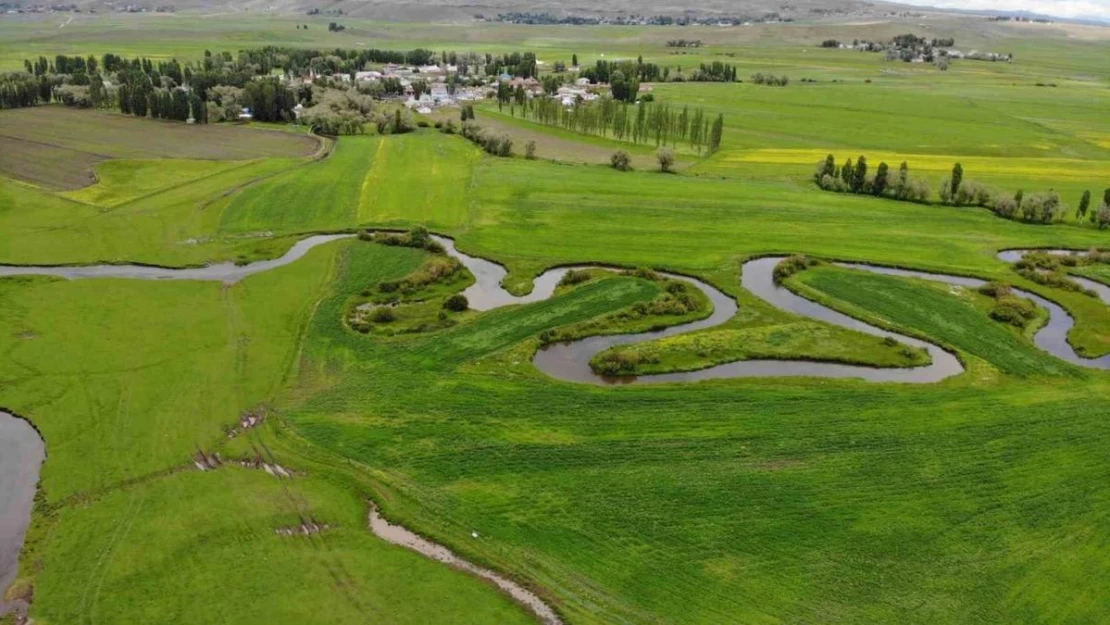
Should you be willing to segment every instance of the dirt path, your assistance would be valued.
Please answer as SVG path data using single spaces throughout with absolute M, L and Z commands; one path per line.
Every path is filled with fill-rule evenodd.
M 374 534 L 390 543 L 408 548 L 430 558 L 489 581 L 537 616 L 544 625 L 562 625 L 563 621 L 539 596 L 516 583 L 488 569 L 478 566 L 460 558 L 447 548 L 424 538 L 399 525 L 391 523 L 382 516 L 376 505 L 371 502 L 369 516 L 369 527 Z

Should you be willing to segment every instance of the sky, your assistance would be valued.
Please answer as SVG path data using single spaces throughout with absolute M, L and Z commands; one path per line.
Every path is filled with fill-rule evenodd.
M 1110 0 L 895 0 L 908 4 L 967 10 L 1002 11 L 1025 11 L 1065 18 L 1097 19 L 1110 22 Z

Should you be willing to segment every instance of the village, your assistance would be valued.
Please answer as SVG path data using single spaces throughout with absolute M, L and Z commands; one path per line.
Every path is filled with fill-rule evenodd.
M 535 77 L 515 76 L 507 72 L 492 76 L 482 76 L 473 66 L 450 64 L 410 65 L 387 63 L 376 69 L 324 76 L 310 72 L 303 78 L 290 78 L 287 86 L 295 88 L 307 82 L 312 83 L 321 78 L 336 80 L 359 89 L 390 83 L 399 89 L 399 93 L 386 92 L 382 99 L 401 101 L 407 109 L 420 114 L 428 114 L 437 108 L 463 105 L 496 97 L 499 85 L 504 84 L 515 93 L 523 92 L 527 98 L 552 96 L 567 106 L 598 99 L 603 91 L 609 90 L 607 85 L 591 84 L 590 79 L 583 77 L 574 78 L 570 83 L 557 87 L 554 93 L 547 93 L 543 83 Z M 567 70 L 577 76 L 579 68 L 575 65 Z M 295 112 L 304 109 L 299 104 Z M 537 65 L 543 65 L 543 61 L 537 61 Z

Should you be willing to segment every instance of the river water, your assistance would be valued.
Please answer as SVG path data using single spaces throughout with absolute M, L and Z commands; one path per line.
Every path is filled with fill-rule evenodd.
M 0 410 L 0 598 L 17 575 L 20 551 L 30 519 L 40 467 L 45 457 L 45 446 L 37 431 L 26 421 Z
M 902 343 L 927 350 L 933 362 L 923 367 L 886 369 L 834 363 L 776 360 L 750 360 L 722 364 L 695 371 L 635 376 L 606 377 L 595 374 L 588 364 L 595 355 L 609 348 L 665 338 L 718 326 L 732 318 L 739 310 L 734 299 L 708 283 L 686 276 L 664 273 L 669 278 L 682 281 L 702 291 L 714 305 L 711 315 L 704 319 L 655 331 L 594 337 L 548 346 L 535 353 L 535 366 L 558 380 L 594 384 L 680 383 L 723 378 L 790 377 L 857 378 L 877 382 L 934 383 L 964 371 L 956 356 L 932 343 L 878 328 L 799 296 L 773 283 L 773 268 L 783 257 L 767 257 L 747 261 L 742 268 L 742 287 L 780 309 L 875 336 L 890 337 Z M 43 440 L 27 422 L 0 411 L 0 595 L 16 576 L 20 548 L 29 522 L 39 470 L 45 455 Z M 229 283 L 294 262 L 316 247 L 353 234 L 313 235 L 298 242 L 281 258 L 242 265 L 227 263 L 181 269 L 121 264 L 78 266 L 0 266 L 0 276 L 47 275 L 70 279 L 119 278 L 154 280 L 211 280 Z M 570 269 L 596 267 L 591 265 L 550 269 L 536 278 L 530 294 L 516 297 L 504 289 L 501 282 L 508 273 L 502 265 L 459 252 L 452 239 L 433 235 L 450 256 L 458 259 L 476 276 L 476 283 L 464 291 L 472 309 L 481 311 L 544 300 L 552 296 L 561 279 Z M 373 507 L 370 518 L 371 529 L 381 537 L 490 580 L 549 623 L 559 623 L 557 615 L 536 596 L 509 580 L 457 558 L 447 550 L 381 518 Z M 1049 322 L 1035 334 L 1035 345 L 1060 359 L 1089 368 L 1110 369 L 1110 355 L 1095 359 L 1081 358 L 1065 340 L 1075 321 L 1058 304 L 1035 294 L 1015 289 L 1017 295 L 1030 299 L 1049 312 Z M 848 269 L 929 280 L 976 289 L 984 280 L 860 264 L 839 263 Z M 1098 294 L 1110 305 L 1110 287 L 1080 277 L 1075 279 Z M 1015 263 L 1024 251 L 1011 249 L 997 255 L 1002 260 Z

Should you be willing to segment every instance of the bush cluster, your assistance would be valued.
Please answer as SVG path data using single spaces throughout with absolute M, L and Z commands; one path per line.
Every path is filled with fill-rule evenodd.
M 618 150 L 611 155 L 611 166 L 619 171 L 628 171 L 632 169 L 630 157 L 628 153 L 622 150 Z
M 443 308 L 453 312 L 461 312 L 466 310 L 470 307 L 467 299 L 464 295 L 457 293 L 446 298 L 443 303 Z
M 1012 294 L 1012 287 L 1007 284 L 995 281 L 991 281 L 983 285 L 977 289 L 979 293 L 995 299 Z
M 1036 306 L 1029 300 L 1012 295 L 1005 295 L 997 298 L 995 305 L 989 314 L 992 319 L 1021 328 L 1025 327 L 1029 321 L 1036 317 L 1037 311 Z
M 370 316 L 371 320 L 377 323 L 389 323 L 396 320 L 396 314 L 391 306 L 382 306 L 375 309 Z
M 781 76 L 775 76 L 771 74 L 757 73 L 751 75 L 750 80 L 753 84 L 771 86 L 787 86 L 789 82 L 789 78 L 785 75 Z
M 1008 284 L 995 281 L 991 281 L 978 288 L 977 292 L 996 300 L 988 315 L 994 320 L 1020 328 L 1024 328 L 1037 314 L 1037 308 L 1033 302 L 1024 298 L 1014 295 L 1012 287 Z
M 1025 266 L 1020 267 L 1015 264 L 1015 271 L 1021 276 L 1035 283 L 1054 288 L 1081 293 L 1097 298 L 1097 294 L 1083 287 L 1077 283 L 1071 280 L 1064 273 L 1043 271 L 1033 268 Z
M 803 255 L 793 255 L 779 262 L 775 267 L 773 271 L 773 279 L 776 284 L 780 284 L 784 280 L 789 277 L 808 268 L 820 264 L 819 260 Z
M 987 201 L 978 201 L 974 204 L 992 209 L 998 216 L 1008 219 L 1017 220 L 1033 223 L 1047 224 L 1062 221 L 1066 213 L 1066 209 L 1061 202 L 1059 195 L 1054 191 L 1026 196 L 1020 191 L 1012 197 L 989 193 Z M 957 197 L 952 202 L 957 205 L 961 204 L 961 198 Z
M 582 269 L 571 269 L 562 277 L 559 283 L 560 286 L 571 286 L 583 283 L 589 280 L 591 276 L 589 271 Z
M 387 245 L 418 248 L 437 254 L 444 254 L 445 250 L 441 245 L 432 239 L 429 231 L 423 226 L 418 226 L 406 233 L 362 231 L 358 236 L 359 240 L 369 241 Z
M 473 122 L 469 121 L 463 124 L 461 132 L 463 136 L 481 147 L 488 153 L 495 156 L 508 157 L 512 155 L 512 139 L 506 134 L 497 135 L 490 132 Z
M 600 375 L 626 375 L 634 372 L 637 366 L 648 363 L 657 363 L 658 359 L 644 356 L 638 353 L 625 350 L 614 350 L 603 353 L 591 363 L 592 368 Z

